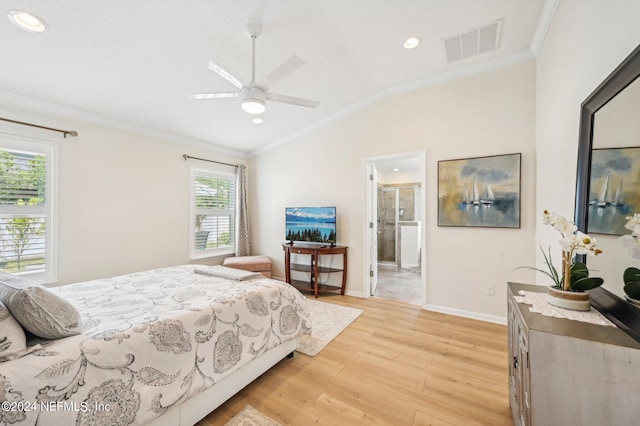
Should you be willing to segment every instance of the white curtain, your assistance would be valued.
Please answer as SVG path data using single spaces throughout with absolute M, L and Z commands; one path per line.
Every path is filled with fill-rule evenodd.
M 238 165 L 236 171 L 236 192 L 237 196 L 236 211 L 237 235 L 235 256 L 247 256 L 251 254 L 247 200 L 246 175 L 246 167 L 243 165 Z

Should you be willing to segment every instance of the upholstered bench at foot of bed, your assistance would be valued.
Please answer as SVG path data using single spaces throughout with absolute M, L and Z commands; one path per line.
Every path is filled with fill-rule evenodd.
M 224 258 L 223 266 L 254 272 L 261 272 L 266 278 L 271 278 L 272 274 L 271 270 L 272 266 L 271 260 L 266 256 L 262 255 L 257 255 L 253 256 L 241 256 Z

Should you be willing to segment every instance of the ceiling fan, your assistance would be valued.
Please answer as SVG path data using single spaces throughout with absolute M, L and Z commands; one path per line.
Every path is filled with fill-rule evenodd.
M 305 63 L 300 57 L 294 55 L 273 71 L 260 82 L 256 82 L 255 77 L 255 40 L 260 35 L 261 29 L 260 25 L 256 24 L 249 24 L 246 28 L 247 35 L 252 39 L 252 80 L 248 85 L 244 85 L 234 76 L 216 63 L 209 59 L 209 63 L 208 68 L 216 73 L 231 83 L 239 90 L 235 92 L 201 93 L 193 95 L 196 100 L 203 100 L 240 97 L 241 101 L 241 106 L 243 110 L 251 114 L 262 114 L 265 110 L 265 104 L 266 100 L 314 108 L 318 106 L 320 102 L 271 92 L 271 85 L 275 82 L 281 79 Z

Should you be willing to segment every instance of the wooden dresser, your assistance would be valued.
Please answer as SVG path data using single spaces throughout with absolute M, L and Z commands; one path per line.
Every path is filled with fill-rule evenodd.
M 571 425 L 590 426 L 626 426 L 640 424 L 640 344 L 620 329 L 565 319 L 550 317 L 530 312 L 529 305 L 517 303 L 514 297 L 521 290 L 536 292 L 545 292 L 547 287 L 513 283 L 508 283 L 509 383 L 510 404 L 515 426 L 564 426 Z

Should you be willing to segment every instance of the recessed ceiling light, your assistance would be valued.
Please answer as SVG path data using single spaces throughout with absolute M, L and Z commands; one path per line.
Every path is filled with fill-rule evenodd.
M 392 169 L 393 172 L 397 172 L 401 169 L 397 168 Z
M 403 46 L 406 49 L 412 49 L 416 47 L 420 44 L 421 40 L 419 37 L 415 36 L 411 36 L 404 41 Z
M 252 119 L 252 123 L 257 124 L 262 124 L 263 122 L 263 118 L 261 117 L 255 117 Z
M 34 33 L 35 32 L 42 32 L 46 30 L 46 24 L 43 20 L 36 16 L 27 12 L 15 10 L 8 12 L 8 17 L 10 21 L 20 28 L 26 31 Z

